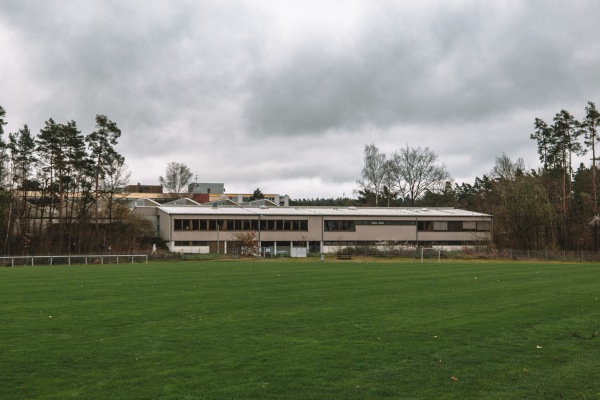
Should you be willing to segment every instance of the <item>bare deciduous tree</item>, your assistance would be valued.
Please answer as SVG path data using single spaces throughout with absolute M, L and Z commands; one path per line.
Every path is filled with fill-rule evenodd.
M 185 164 L 176 162 L 170 162 L 167 166 L 165 173 L 165 177 L 161 176 L 159 178 L 159 182 L 161 183 L 168 193 L 181 193 L 187 186 L 191 181 L 193 174 L 189 168 Z
M 525 167 L 523 159 L 519 158 L 514 162 L 503 152 L 502 155 L 496 157 L 496 162 L 490 173 L 490 176 L 495 179 L 513 181 L 519 174 L 523 174 Z
M 375 194 L 375 206 L 379 206 L 379 200 L 385 179 L 386 163 L 386 155 L 379 150 L 373 143 L 369 145 L 365 145 L 364 154 L 364 165 L 362 171 L 362 179 L 356 181 L 362 188 L 370 191 Z
M 114 158 L 112 163 L 106 166 L 105 174 L 100 181 L 100 189 L 106 201 L 106 215 L 109 223 L 112 223 L 113 217 L 113 208 L 115 204 L 115 199 L 120 189 L 128 184 L 131 174 L 123 158 Z
M 258 249 L 257 232 L 253 230 L 250 231 L 242 232 L 232 234 L 233 239 L 239 242 L 240 250 L 240 255 L 245 256 L 253 256 L 257 253 Z
M 415 148 L 411 148 L 407 146 L 394 152 L 392 155 L 393 168 L 396 179 L 396 183 L 402 196 L 408 198 L 412 206 L 415 206 L 415 201 L 421 197 L 426 191 L 435 192 L 443 190 L 446 182 L 450 177 L 444 165 L 436 165 L 438 158 L 437 154 L 428 147 L 423 148 L 419 147 Z

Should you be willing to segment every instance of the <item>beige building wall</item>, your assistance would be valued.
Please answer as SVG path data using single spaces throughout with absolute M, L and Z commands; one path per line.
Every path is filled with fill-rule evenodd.
M 491 231 L 476 231 L 482 221 L 491 229 L 491 216 L 484 216 L 475 218 L 464 216 L 457 217 L 441 215 L 426 217 L 375 215 L 344 215 L 338 216 L 318 215 L 310 209 L 293 208 L 286 212 L 286 208 L 270 208 L 264 211 L 264 215 L 257 215 L 262 212 L 259 208 L 241 208 L 225 207 L 221 209 L 182 207 L 182 214 L 176 214 L 180 209 L 171 207 L 170 214 L 156 207 L 160 237 L 172 251 L 197 252 L 208 252 L 208 242 L 212 247 L 217 241 L 221 251 L 227 249 L 227 242 L 236 242 L 235 234 L 241 231 L 223 230 L 175 230 L 174 220 L 231 220 L 272 221 L 283 220 L 289 221 L 298 220 L 307 221 L 308 230 L 289 231 L 257 230 L 257 241 L 290 247 L 291 242 L 310 242 L 312 246 L 318 245 L 323 252 L 337 251 L 343 246 L 348 246 L 391 242 L 400 245 L 434 247 L 463 247 L 464 243 L 487 242 L 491 241 Z M 342 231 L 325 231 L 324 227 L 327 221 L 355 221 L 354 230 Z M 433 230 L 418 230 L 418 226 L 424 229 L 441 229 L 447 225 L 455 231 Z M 458 223 L 465 227 L 464 231 L 456 229 Z M 195 243 L 177 246 L 176 242 Z M 143 209 L 142 213 L 147 214 L 149 210 Z M 388 223 L 392 221 L 400 224 Z M 184 213 L 189 209 L 189 214 Z

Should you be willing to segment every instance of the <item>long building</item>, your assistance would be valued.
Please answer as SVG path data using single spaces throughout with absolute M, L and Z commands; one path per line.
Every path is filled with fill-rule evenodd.
M 467 246 L 485 245 L 491 243 L 492 215 L 451 208 L 395 208 L 329 207 L 301 207 L 218 205 L 206 206 L 188 199 L 182 199 L 171 203 L 161 204 L 148 200 L 140 200 L 131 205 L 134 211 L 153 221 L 159 236 L 170 251 L 188 253 L 229 253 L 237 246 L 239 233 L 254 231 L 262 253 L 268 255 L 286 254 L 302 256 L 307 253 L 326 253 L 337 252 L 346 247 L 373 246 L 395 246 L 458 249 Z

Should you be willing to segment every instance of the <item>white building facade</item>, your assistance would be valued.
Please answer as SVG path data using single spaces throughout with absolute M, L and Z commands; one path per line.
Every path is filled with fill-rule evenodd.
M 335 253 L 347 248 L 373 246 L 390 248 L 395 246 L 452 249 L 460 249 L 470 246 L 487 245 L 491 243 L 492 215 L 450 208 L 368 208 L 346 207 L 282 207 L 218 206 L 151 204 L 143 207 L 134 207 L 134 211 L 145 215 L 155 223 L 161 239 L 170 251 L 186 253 L 231 253 L 239 241 L 236 237 L 238 233 L 253 231 L 263 255 L 322 253 Z

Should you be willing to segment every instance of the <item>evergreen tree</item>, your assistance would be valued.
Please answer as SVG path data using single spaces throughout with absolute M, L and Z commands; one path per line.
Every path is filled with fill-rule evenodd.
M 265 198 L 263 193 L 262 192 L 258 187 L 253 193 L 254 194 L 250 197 L 250 201 L 258 200 L 263 199 Z
M 110 168 L 115 164 L 123 164 L 124 158 L 113 147 L 117 145 L 121 132 L 116 123 L 112 122 L 105 115 L 96 115 L 96 130 L 85 137 L 85 140 L 88 146 L 90 153 L 90 158 L 93 164 L 94 186 L 96 229 L 98 229 L 99 213 L 99 202 L 100 182 L 105 176 Z
M 15 205 L 16 213 L 16 218 L 18 222 L 18 230 L 17 235 L 20 239 L 21 249 L 24 253 L 30 247 L 32 234 L 31 230 L 32 222 L 30 217 L 31 207 L 27 194 L 30 184 L 30 178 L 34 172 L 34 170 L 37 159 L 35 151 L 35 140 L 26 124 L 25 126 L 15 133 L 10 133 L 8 146 L 12 167 L 12 179 L 14 183 L 14 191 L 20 191 L 20 196 L 12 198 L 17 200 Z

